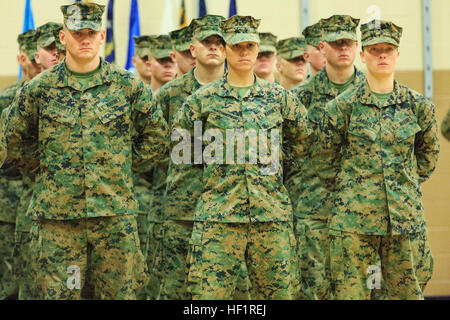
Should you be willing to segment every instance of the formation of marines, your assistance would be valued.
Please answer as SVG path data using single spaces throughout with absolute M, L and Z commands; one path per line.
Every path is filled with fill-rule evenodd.
M 1 120 L 0 179 L 2 205 L 0 213 L 0 299 L 8 298 L 18 292 L 19 299 L 82 299 L 84 287 L 92 287 L 91 298 L 102 299 L 423 299 L 423 291 L 432 274 L 433 266 L 422 202 L 421 185 L 434 172 L 439 152 L 438 131 L 433 102 L 394 80 L 402 28 L 389 21 L 375 20 L 361 25 L 361 60 L 367 67 L 366 75 L 354 66 L 358 44 L 356 33 L 360 20 L 346 15 L 335 15 L 306 28 L 301 36 L 277 41 L 275 34 L 258 32 L 260 21 L 252 17 L 207 15 L 193 20 L 190 25 L 167 35 L 147 35 L 135 38 L 135 75 L 105 61 L 98 51 L 106 36 L 101 27 L 104 6 L 81 2 L 61 7 L 65 24 L 49 23 L 20 35 L 18 60 L 23 69 L 24 79 L 0 93 Z M 443 135 L 450 140 L 450 111 L 441 127 Z

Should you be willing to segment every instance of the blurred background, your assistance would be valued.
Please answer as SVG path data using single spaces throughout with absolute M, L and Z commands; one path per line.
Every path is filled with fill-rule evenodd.
M 104 15 L 104 28 L 111 30 L 113 35 L 107 55 L 111 53 L 113 43 L 115 62 L 124 68 L 133 53 L 133 44 L 129 45 L 129 41 L 134 34 L 146 35 L 167 33 L 205 13 L 222 15 L 229 18 L 230 14 L 249 15 L 261 19 L 260 32 L 271 32 L 281 39 L 300 35 L 304 27 L 335 14 L 347 14 L 360 19 L 363 24 L 375 18 L 391 21 L 404 28 L 400 46 L 400 57 L 396 75 L 397 80 L 432 99 L 437 107 L 437 118 L 439 126 L 450 105 L 450 20 L 448 16 L 450 9 L 450 1 L 444 0 L 246 0 L 96 0 L 98 4 L 109 5 L 112 16 L 111 22 L 107 22 L 107 8 Z M 450 143 L 440 135 L 441 151 L 440 158 L 436 171 L 430 180 L 423 184 L 424 203 L 431 245 L 435 263 L 433 277 L 425 291 L 426 297 L 450 297 Z M 18 79 L 19 69 L 16 58 L 18 51 L 17 37 L 26 28 L 37 27 L 49 21 L 64 22 L 59 6 L 74 3 L 69 0 L 14 0 L 16 1 L 0 1 L 1 40 L 0 55 L 0 90 L 14 83 Z M 356 59 L 356 65 L 364 70 L 358 55 Z

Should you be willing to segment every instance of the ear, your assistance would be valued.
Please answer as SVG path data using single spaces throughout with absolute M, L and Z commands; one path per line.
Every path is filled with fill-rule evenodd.
M 365 60 L 365 56 L 364 51 L 361 50 L 360 55 L 361 61 L 365 64 L 366 63 Z
M 34 55 L 36 63 L 39 64 L 40 64 L 40 57 L 38 52 L 37 51 Z
M 323 42 L 321 41 L 320 41 L 318 46 L 320 51 L 323 53 L 324 47 L 325 47 Z
M 100 34 L 101 40 L 101 44 L 104 44 L 106 37 L 106 30 L 101 30 Z
M 137 61 L 136 57 L 133 57 L 132 59 L 132 63 L 135 68 L 136 66 Z
M 64 29 L 60 31 L 59 35 L 61 44 L 65 45 L 64 46 L 66 45 L 65 38 L 65 29 Z
M 189 48 L 192 56 L 195 58 L 197 58 L 195 52 L 195 46 L 192 44 L 190 44 Z
M 172 60 L 172 61 L 176 62 L 176 58 L 175 53 L 173 50 L 170 54 L 170 56 Z
M 279 73 L 280 72 L 281 74 L 281 70 L 282 68 L 280 62 L 277 62 L 276 65 L 276 67 Z
M 305 58 L 305 62 L 309 62 L 309 60 L 310 56 L 308 52 L 304 52 L 303 55 L 304 60 Z

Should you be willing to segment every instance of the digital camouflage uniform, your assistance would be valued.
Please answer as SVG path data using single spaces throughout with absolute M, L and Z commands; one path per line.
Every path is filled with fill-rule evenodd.
M 169 161 L 171 155 L 167 154 L 169 169 L 166 177 L 162 177 L 159 188 L 164 187 L 164 210 L 163 214 L 164 224 L 164 232 L 161 249 L 158 253 L 160 263 L 157 263 L 163 272 L 161 276 L 161 299 L 190 299 L 190 295 L 187 291 L 185 280 L 187 272 L 186 262 L 189 249 L 189 241 L 192 233 L 194 210 L 201 193 L 202 187 L 199 183 L 202 173 L 201 168 L 188 164 L 177 165 Z M 181 109 L 186 99 L 202 86 L 194 77 L 194 68 L 180 78 L 175 79 L 162 87 L 154 96 L 154 100 L 161 108 L 170 127 L 172 127 L 173 119 L 177 111 Z M 175 49 L 180 51 L 190 44 L 193 36 L 200 41 L 214 35 L 222 36 L 218 22 L 225 20 L 223 16 L 211 15 L 206 15 L 201 18 L 193 20 L 189 26 L 191 34 L 183 33 L 184 38 L 176 38 L 176 43 L 178 47 L 174 44 Z M 173 40 L 175 33 L 170 33 Z M 166 191 L 166 178 L 168 186 Z M 184 48 L 182 42 L 185 42 Z
M 381 103 L 371 91 L 366 80 L 348 90 L 327 105 L 327 118 L 323 121 L 322 141 L 330 153 L 340 154 L 337 166 L 336 187 L 333 199 L 332 216 L 329 221 L 331 278 L 336 299 L 370 299 L 371 268 L 380 269 L 388 299 L 424 299 L 420 282 L 431 276 L 432 262 L 429 250 L 426 246 L 426 225 L 422 201 L 421 184 L 429 178 L 436 166 L 439 149 L 434 105 L 421 95 L 395 81 L 393 90 L 387 101 Z M 362 46 L 385 42 L 399 45 L 402 29 L 388 21 L 372 21 L 361 26 Z
M 292 208 L 287 192 L 283 185 L 280 161 L 279 146 L 293 146 L 293 141 L 302 141 L 309 133 L 306 111 L 296 98 L 281 87 L 255 77 L 255 83 L 243 97 L 227 83 L 227 74 L 222 79 L 205 86 L 189 97 L 173 121 L 173 129 L 183 137 L 186 129 L 194 137 L 194 122 L 199 121 L 206 133 L 215 132 L 215 141 L 229 129 L 239 129 L 247 133 L 252 144 L 252 149 L 244 141 L 245 147 L 234 141 L 222 144 L 222 154 L 215 154 L 213 158 L 200 165 L 198 155 L 194 154 L 194 165 L 202 170 L 202 178 L 194 183 L 202 188 L 194 213 L 194 224 L 190 244 L 188 287 L 194 299 L 232 299 L 241 269 L 242 261 L 246 261 L 255 299 L 294 299 L 297 288 L 294 259 L 295 255 L 295 240 L 292 228 Z M 231 44 L 248 41 L 259 42 L 257 30 L 260 21 L 250 17 L 235 16 L 220 23 L 226 43 Z M 267 146 L 277 163 L 270 165 L 267 155 L 261 145 Z M 304 153 L 302 147 L 298 142 L 295 147 L 298 154 Z M 258 139 L 261 150 L 258 154 L 254 149 Z M 235 153 L 234 147 L 239 144 L 244 149 Z M 183 150 L 183 157 L 192 162 L 191 157 Z M 194 145 L 202 144 L 198 137 L 193 140 Z M 187 150 L 191 149 L 191 139 L 187 138 Z M 174 163 L 174 154 L 178 148 L 174 146 L 171 156 Z M 226 162 L 223 156 L 223 150 L 228 150 Z M 265 142 L 263 133 L 270 133 Z M 202 148 L 207 152 L 211 144 Z M 204 154 L 205 161 L 210 157 Z
M 151 163 L 166 152 L 168 128 L 161 111 L 151 105 L 151 91 L 130 73 L 101 59 L 99 68 L 84 88 L 63 62 L 36 77 L 21 89 L 8 116 L 5 135 L 8 146 L 8 160 L 27 174 L 35 176 L 35 186 L 27 213 L 32 217 L 30 259 L 36 285 L 37 299 L 78 299 L 86 277 L 86 268 L 92 272 L 90 279 L 95 289 L 95 299 L 136 299 L 136 290 L 146 283 L 146 268 L 144 258 L 139 248 L 136 220 L 138 205 L 133 193 L 132 167 L 144 170 L 150 167 Z M 88 3 L 77 3 L 71 6 L 61 6 L 66 26 L 72 30 L 91 29 L 96 30 L 100 28 L 104 6 Z M 76 21 L 72 21 L 71 13 L 78 13 Z M 78 278 L 82 284 L 77 286 Z
M 313 131 L 308 140 L 308 151 L 306 156 L 291 163 L 285 163 L 286 179 L 285 184 L 290 194 L 293 203 L 295 232 L 298 246 L 298 260 L 302 282 L 300 299 L 318 300 L 329 299 L 330 288 L 327 270 L 327 259 L 329 255 L 329 246 L 327 226 L 327 220 L 330 216 L 331 207 L 330 198 L 334 188 L 335 175 L 332 164 L 334 160 L 319 143 L 320 128 L 319 123 L 324 116 L 326 103 L 334 99 L 341 93 L 329 79 L 325 68 L 292 90 L 293 94 L 298 97 L 308 110 L 309 123 Z M 335 16 L 325 22 L 338 25 L 345 37 L 352 38 L 356 35 L 356 30 L 359 20 L 346 16 Z M 356 85 L 366 78 L 363 73 L 355 68 L 354 78 L 350 86 Z M 336 35 L 336 40 L 343 38 Z
M 145 258 L 147 258 L 148 232 L 148 216 L 151 209 L 153 199 L 152 186 L 152 179 L 153 171 L 151 168 L 146 172 L 133 172 L 134 193 L 139 205 L 139 212 L 137 216 L 138 235 L 139 235 L 141 250 Z M 141 58 L 148 57 L 150 56 L 150 39 L 152 36 L 145 35 L 140 37 L 134 36 L 135 46 L 135 55 Z M 139 291 L 137 299 L 141 300 L 145 300 L 147 296 L 145 288 L 143 288 Z M 146 84 L 144 85 L 151 91 L 151 87 Z
M 19 197 L 22 191 L 21 176 L 19 171 L 10 166 L 4 166 L 0 171 L 0 300 L 12 295 L 18 291 L 17 283 L 13 277 L 13 261 L 14 235 L 15 223 L 17 208 L 19 201 Z M 12 102 L 17 91 L 24 83 L 24 81 L 20 81 L 5 89 L 0 94 L 0 111 L 2 114 L 1 126 L 3 127 L 4 123 L 4 111 Z M 2 148 L 5 152 L 2 156 L 1 163 L 6 159 L 6 147 L 3 132 L 1 132 L 2 140 Z
M 18 292 L 18 285 L 16 279 L 14 279 L 14 269 L 15 263 L 13 259 L 14 241 L 14 232 L 16 225 L 16 216 L 19 203 L 19 198 L 22 193 L 22 177 L 19 171 L 10 165 L 6 164 L 0 171 L 0 258 L 0 300 Z M 36 48 L 37 35 L 35 30 L 31 30 L 19 35 L 17 39 L 19 46 L 19 50 L 23 51 L 30 60 L 34 60 L 34 55 Z M 0 94 L 0 110 L 2 121 L 2 131 L 4 125 L 6 110 L 12 103 L 17 91 L 25 84 L 25 80 L 20 81 L 5 89 Z
M 442 122 L 441 128 L 441 132 L 446 139 L 450 141 L 450 110 L 449 110 L 446 115 L 446 116 Z
M 30 234 L 30 230 L 32 222 L 31 217 L 26 215 L 27 210 L 33 191 L 34 182 L 32 178 L 24 175 L 22 178 L 22 190 L 17 209 L 15 233 L 15 242 L 13 255 L 14 259 L 14 274 L 17 280 L 19 288 L 19 300 L 26 300 L 33 299 L 32 285 L 35 281 L 30 278 L 29 252 Z M 43 48 L 47 47 L 56 42 L 55 32 L 58 32 L 58 41 L 59 39 L 59 31 L 63 28 L 61 24 L 52 22 L 50 22 L 41 26 L 36 29 L 36 40 L 35 45 Z

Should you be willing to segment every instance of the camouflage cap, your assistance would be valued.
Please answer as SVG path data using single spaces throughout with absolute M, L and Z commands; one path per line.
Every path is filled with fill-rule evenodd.
M 394 45 L 399 46 L 402 33 L 402 28 L 398 26 L 391 22 L 382 20 L 373 20 L 365 24 L 361 25 L 361 37 L 362 47 L 367 46 L 379 43 L 389 43 Z
M 35 60 L 35 56 L 34 56 L 37 51 L 37 34 L 36 30 L 28 30 L 28 31 L 19 35 L 17 40 L 19 44 L 19 49 L 25 52 L 25 53 L 30 60 L 33 61 Z
M 302 34 L 305 38 L 306 44 L 311 46 L 318 47 L 320 42 L 322 38 L 322 34 L 320 24 L 319 22 L 305 28 L 302 33 Z
M 190 25 L 192 29 L 193 38 L 197 39 L 201 41 L 212 35 L 217 35 L 223 38 L 223 34 L 220 25 L 221 22 L 227 20 L 223 16 L 217 15 L 206 15 L 200 18 L 193 19 Z
M 276 36 L 271 33 L 259 33 L 260 43 L 260 48 L 259 52 L 271 52 L 276 53 L 277 51 L 276 47 L 277 43 L 277 36 Z
M 241 16 L 235 15 L 230 18 L 219 23 L 224 37 L 225 42 L 230 45 L 236 44 L 242 42 L 254 42 L 259 43 L 260 41 L 259 36 L 257 30 L 260 24 L 261 19 L 256 19 L 250 16 Z
M 65 45 L 62 44 L 60 40 L 60 35 L 59 37 L 60 31 L 62 29 L 54 29 L 53 32 L 55 39 L 57 48 L 60 52 L 62 51 L 66 51 Z
M 352 17 L 348 15 L 334 15 L 328 18 L 319 20 L 320 26 L 322 33 L 322 38 L 324 41 L 331 42 L 337 41 L 343 39 L 348 39 L 352 40 L 357 41 L 357 37 L 356 30 L 360 20 Z
M 37 35 L 37 46 L 44 48 L 49 46 L 53 43 L 56 42 L 55 35 L 53 31 L 58 29 L 58 33 L 63 28 L 62 24 L 57 23 L 53 22 L 49 22 L 41 26 L 36 29 Z
M 146 35 L 142 36 L 134 36 L 135 46 L 135 55 L 139 57 L 140 58 L 151 55 L 150 51 L 151 43 L 151 39 L 157 36 L 153 36 Z
M 277 48 L 278 56 L 284 59 L 291 59 L 296 58 L 302 56 L 307 51 L 305 38 L 301 37 L 292 37 L 290 38 L 289 38 L 278 41 L 277 46 Z
M 71 5 L 65 5 L 60 7 L 62 12 L 64 16 L 64 24 L 68 29 L 72 31 L 76 31 L 84 29 L 91 29 L 95 31 L 101 31 L 102 21 L 102 17 L 105 7 L 104 5 L 99 5 L 95 3 L 77 2 Z
M 150 50 L 151 54 L 154 58 L 159 59 L 170 57 L 170 53 L 172 52 L 172 46 L 169 35 L 157 35 L 159 36 L 150 37 Z
M 191 25 L 190 25 L 174 31 L 171 31 L 169 34 L 173 47 L 178 51 L 184 51 L 189 50 L 190 46 L 192 42 L 192 30 Z

